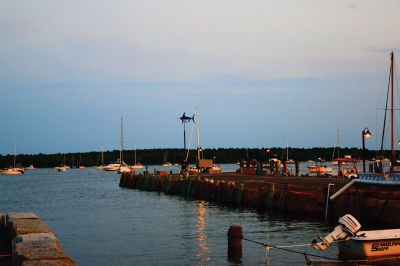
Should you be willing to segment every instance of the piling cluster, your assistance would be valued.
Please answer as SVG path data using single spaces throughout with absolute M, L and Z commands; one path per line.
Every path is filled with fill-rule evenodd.
M 72 258 L 64 253 L 59 242 L 49 226 L 44 223 L 35 213 L 11 213 L 7 215 L 0 214 L 0 233 L 6 236 L 2 241 L 8 241 L 11 246 L 10 259 L 11 265 L 35 266 L 38 265 L 48 265 L 71 266 L 76 264 Z
M 325 197 L 326 193 L 323 189 L 316 187 L 304 187 L 287 184 L 271 183 L 264 183 L 260 188 L 246 188 L 244 184 L 231 181 L 226 181 L 210 178 L 202 178 L 195 176 L 184 177 L 178 176 L 136 175 L 133 173 L 125 173 L 121 175 L 120 183 L 120 187 L 131 188 L 142 190 L 162 192 L 173 195 L 179 195 L 203 200 L 216 201 L 223 203 L 254 208 L 261 210 L 267 210 L 272 209 L 285 212 L 319 213 L 323 215 L 325 206 Z

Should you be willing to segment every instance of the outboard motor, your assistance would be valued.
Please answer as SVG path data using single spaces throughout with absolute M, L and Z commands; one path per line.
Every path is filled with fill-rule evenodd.
M 334 242 L 340 240 L 346 240 L 356 235 L 356 233 L 361 229 L 361 225 L 351 214 L 347 214 L 339 218 L 338 222 L 339 224 L 331 233 L 324 237 L 320 236 L 312 241 L 312 248 L 318 249 L 322 251 L 328 248 Z

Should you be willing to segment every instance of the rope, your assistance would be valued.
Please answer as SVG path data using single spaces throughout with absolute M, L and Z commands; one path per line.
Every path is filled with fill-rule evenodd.
M 344 261 L 336 258 L 332 258 L 325 256 L 311 254 L 304 252 L 297 251 L 288 249 L 288 248 L 272 245 L 265 243 L 256 241 L 242 237 L 243 240 L 251 242 L 257 244 L 262 245 L 265 247 L 273 248 L 276 249 L 292 253 L 302 255 L 304 255 L 306 258 L 307 256 L 330 260 L 343 262 Z
M 396 260 L 400 259 L 400 257 L 398 256 L 386 257 L 382 258 L 378 258 L 359 260 L 345 260 L 318 255 L 316 255 L 304 252 L 292 250 L 291 250 L 287 248 L 294 247 L 299 247 L 310 246 L 313 244 L 304 244 L 284 246 L 278 246 L 272 245 L 265 243 L 248 239 L 242 236 L 241 239 L 252 243 L 264 246 L 265 254 L 265 260 L 267 263 L 268 259 L 268 252 L 272 249 L 276 249 L 296 254 L 303 255 L 305 258 L 307 266 L 312 264 L 312 262 L 309 258 L 309 257 L 313 257 L 321 259 L 320 262 L 324 262 L 326 260 L 325 262 L 335 263 L 341 263 L 345 262 L 349 263 L 353 263 L 368 262 L 368 263 L 382 261 L 392 260 Z M 340 240 L 338 241 L 334 241 L 333 243 L 346 241 L 344 240 Z

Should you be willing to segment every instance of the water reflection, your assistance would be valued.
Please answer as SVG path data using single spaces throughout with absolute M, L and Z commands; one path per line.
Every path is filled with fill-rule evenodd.
M 210 259 L 209 252 L 209 248 L 207 244 L 207 237 L 206 233 L 207 225 L 207 212 L 206 203 L 204 200 L 200 200 L 198 204 L 197 211 L 197 232 L 198 250 L 197 255 L 200 259 L 202 261 L 209 261 Z

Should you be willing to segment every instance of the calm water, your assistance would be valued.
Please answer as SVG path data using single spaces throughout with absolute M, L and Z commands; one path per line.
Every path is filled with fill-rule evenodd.
M 245 237 L 256 241 L 265 242 L 275 245 L 288 245 L 309 243 L 317 235 L 330 229 L 322 221 L 292 220 L 275 217 L 267 213 L 261 214 L 249 209 L 235 209 L 201 201 L 184 199 L 179 197 L 150 192 L 119 188 L 119 174 L 87 168 L 85 169 L 71 169 L 63 174 L 51 169 L 28 170 L 24 175 L 16 176 L 0 175 L 0 200 L 1 212 L 22 211 L 35 212 L 52 228 L 58 237 L 64 250 L 76 260 L 79 265 L 233 265 L 226 260 L 227 246 L 227 230 L 231 224 L 243 224 Z M 265 254 L 262 246 L 244 241 L 242 264 L 247 265 L 263 265 L 265 261 Z M 304 256 L 275 250 L 269 252 L 269 265 L 305 265 Z M 336 246 L 322 254 L 307 247 L 295 248 L 295 250 L 333 257 L 337 256 Z

